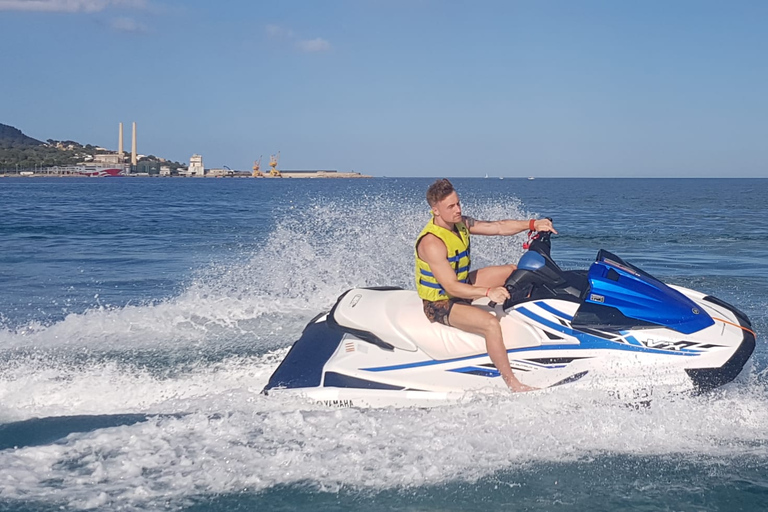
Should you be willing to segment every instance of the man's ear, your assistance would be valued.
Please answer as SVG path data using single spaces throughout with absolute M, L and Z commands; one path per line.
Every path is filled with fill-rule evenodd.
M 438 210 L 436 206 L 431 207 L 431 209 L 434 216 L 438 216 Z

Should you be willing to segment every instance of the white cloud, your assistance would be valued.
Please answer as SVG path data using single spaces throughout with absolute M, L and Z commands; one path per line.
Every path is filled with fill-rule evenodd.
M 0 0 L 0 10 L 32 11 L 45 12 L 95 12 L 103 10 L 106 6 L 108 2 L 105 0 Z
M 84 12 L 89 13 L 102 11 L 109 7 L 138 8 L 142 8 L 146 6 L 146 0 L 0 0 L 0 11 L 7 10 L 41 12 Z
M 326 51 L 331 48 L 331 44 L 327 40 L 320 38 L 316 38 L 309 40 L 300 40 L 296 42 L 296 47 L 302 51 L 310 53 Z
M 326 51 L 331 48 L 330 42 L 323 38 L 307 39 L 300 38 L 293 30 L 279 25 L 271 24 L 265 26 L 265 32 L 269 38 L 282 41 L 292 45 L 298 50 L 309 53 L 314 53 Z
M 142 9 L 148 7 L 148 4 L 146 0 L 110 0 L 110 4 L 111 4 L 117 7 L 121 7 L 138 9 Z
M 295 37 L 294 32 L 284 27 L 278 25 L 274 25 L 270 24 L 265 27 L 266 32 L 269 37 L 276 39 L 291 39 Z
M 111 28 L 115 30 L 120 32 L 137 33 L 144 33 L 148 31 L 146 27 L 138 22 L 132 18 L 123 17 L 113 19 L 110 23 Z

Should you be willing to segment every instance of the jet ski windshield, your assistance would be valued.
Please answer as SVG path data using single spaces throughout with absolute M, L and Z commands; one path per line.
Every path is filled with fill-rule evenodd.
M 604 262 L 607 264 L 620 269 L 630 274 L 637 276 L 644 276 L 656 280 L 653 276 L 639 268 L 624 260 L 618 256 L 604 249 L 600 249 L 596 257 L 596 262 Z
M 714 320 L 691 299 L 645 272 L 607 251 L 601 249 L 597 256 L 597 261 L 590 267 L 588 275 L 589 287 L 583 302 L 573 319 L 573 326 L 597 328 L 605 330 L 618 331 L 632 328 L 655 327 L 663 326 L 685 334 L 690 334 L 715 324 Z

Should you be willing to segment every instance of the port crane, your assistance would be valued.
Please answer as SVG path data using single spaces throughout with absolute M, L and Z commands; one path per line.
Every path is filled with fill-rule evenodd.
M 260 165 L 262 157 L 261 155 L 258 160 L 254 161 L 252 177 L 261 177 L 264 175 L 263 174 L 260 170 Z
M 271 155 L 269 165 L 271 168 L 269 176 L 276 177 L 281 177 L 281 173 L 277 168 L 278 162 L 280 155 L 280 151 L 275 155 Z

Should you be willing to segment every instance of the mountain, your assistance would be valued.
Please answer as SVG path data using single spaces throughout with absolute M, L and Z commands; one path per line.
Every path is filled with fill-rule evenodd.
M 65 145 L 49 139 L 46 143 L 25 135 L 18 128 L 0 123 L 0 169 L 29 169 L 37 167 L 60 166 L 67 166 L 77 164 L 85 155 L 93 153 L 92 146 L 83 146 L 78 143 L 69 141 Z
M 39 146 L 45 143 L 27 136 L 18 129 L 14 127 L 0 123 L 0 145 L 10 145 L 14 144 L 32 146 Z

